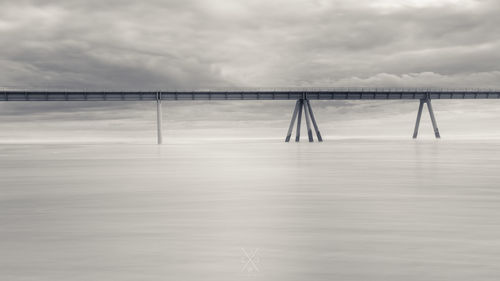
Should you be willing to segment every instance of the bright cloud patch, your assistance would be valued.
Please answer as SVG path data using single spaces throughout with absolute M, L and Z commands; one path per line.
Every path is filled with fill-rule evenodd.
M 443 7 L 466 8 L 470 8 L 479 6 L 478 0 L 374 0 L 370 1 L 372 7 L 381 8 L 397 9 L 398 8 L 427 8 L 431 7 L 434 8 Z

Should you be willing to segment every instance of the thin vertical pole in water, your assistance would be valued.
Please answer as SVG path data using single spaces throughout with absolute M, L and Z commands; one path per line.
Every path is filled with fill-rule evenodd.
M 432 123 L 434 132 L 435 134 L 436 139 L 439 139 L 440 137 L 439 129 L 438 129 L 436 120 L 434 114 L 430 99 L 427 99 L 426 101 L 428 109 Z
M 288 132 L 286 137 L 285 142 L 289 142 L 290 139 L 292 134 L 294 124 L 297 116 L 298 110 L 300 104 L 299 100 L 297 100 L 294 111 L 293 112 L 291 121 L 289 127 Z
M 161 100 L 159 96 L 157 94 L 157 142 L 158 144 L 162 144 L 162 109 Z
M 311 126 L 310 122 L 310 118 L 308 109 L 307 105 L 307 101 L 306 99 L 303 103 L 305 119 L 306 119 L 306 123 L 308 136 L 309 142 L 313 142 L 314 141 L 313 138 Z
M 313 124 L 319 143 L 323 141 L 318 127 L 316 121 L 314 114 L 312 110 L 312 108 L 310 104 L 309 100 L 306 100 L 306 105 L 307 103 L 308 110 L 310 114 L 311 120 Z
M 299 103 L 299 107 L 297 123 L 296 136 L 296 137 L 295 141 L 298 142 L 300 141 L 300 131 L 301 123 L 302 113 L 303 103 L 303 99 L 299 99 L 298 101 Z
M 420 103 L 417 116 L 416 122 L 414 130 L 413 139 L 416 139 L 418 135 L 419 125 L 421 118 L 423 107 L 425 100 L 420 100 Z

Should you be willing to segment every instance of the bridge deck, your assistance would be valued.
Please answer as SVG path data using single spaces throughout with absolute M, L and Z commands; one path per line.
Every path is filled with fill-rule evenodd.
M 500 99 L 500 91 L 442 91 L 404 90 L 400 91 L 392 90 L 351 90 L 347 91 L 339 90 L 279 90 L 277 91 L 163 91 L 155 92 L 151 91 L 147 92 L 119 91 L 0 91 L 0 101 L 132 101 L 179 100 L 296 100 L 302 98 L 306 98 L 312 100 L 409 100 L 424 99 L 428 97 L 431 99 Z

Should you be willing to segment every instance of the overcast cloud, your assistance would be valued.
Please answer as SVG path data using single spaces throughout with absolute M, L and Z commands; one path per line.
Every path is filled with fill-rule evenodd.
M 313 1 L 267 0 L 241 1 L 236 0 L 102 1 L 17 1 L 3 1 L 0 11 L 1 53 L 1 84 L 5 87 L 48 88 L 149 89 L 196 88 L 239 86 L 253 87 L 268 86 L 388 86 L 498 87 L 500 83 L 500 19 L 498 15 L 500 5 L 498 1 L 456 0 L 419 0 Z
M 287 0 L 219 0 L 77 1 L 50 0 L 46 1 L 16 1 L 0 1 L 0 86 L 5 88 L 94 89 L 198 89 L 228 87 L 289 87 L 293 86 L 356 87 L 360 86 L 403 87 L 500 88 L 500 2 L 493 0 L 383 0 L 334 1 L 314 0 L 301 1 Z M 45 111 L 50 107 L 56 110 L 62 106 L 4 104 L 0 105 L 3 118 L 12 118 L 12 111 L 35 112 Z M 179 118 L 197 114 L 190 105 L 179 105 Z M 97 117 L 112 118 L 117 114 L 103 110 Z M 288 108 L 289 103 L 267 105 L 283 109 Z M 78 107 L 85 112 L 92 112 L 92 106 Z M 240 120 L 249 120 L 244 108 Z M 246 103 L 233 103 L 238 108 L 246 107 Z M 113 107 L 124 108 L 130 106 L 121 104 Z

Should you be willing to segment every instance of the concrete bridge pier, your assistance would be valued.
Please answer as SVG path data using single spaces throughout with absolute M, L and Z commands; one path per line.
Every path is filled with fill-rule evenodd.
M 293 131 L 293 129 L 297 115 L 300 104 L 300 100 L 297 100 L 296 103 L 292 116 L 292 118 L 289 127 L 288 132 L 286 137 L 285 142 L 289 142 Z
M 314 142 L 314 140 L 311 126 L 311 122 L 316 133 L 319 142 L 323 141 L 311 106 L 309 100 L 306 98 L 302 98 L 297 100 L 292 116 L 291 120 L 285 141 L 285 142 L 289 142 L 291 138 L 293 132 L 293 128 L 295 124 L 295 121 L 297 121 L 296 134 L 295 142 L 300 142 L 300 134 L 302 115 L 302 111 L 304 111 L 304 117 L 305 115 L 308 136 L 309 142 Z
M 303 104 L 303 99 L 299 99 L 299 108 L 297 122 L 296 135 L 295 142 L 299 142 L 300 140 L 301 122 L 302 118 Z
M 157 101 L 156 99 L 157 105 L 157 144 L 162 144 L 162 105 L 161 100 L 158 94 L 157 95 Z
M 305 102 L 303 100 L 304 113 L 306 121 L 307 130 L 309 142 L 314 142 L 311 128 L 309 111 L 307 106 Z
M 440 139 L 440 133 L 439 131 L 434 113 L 431 102 L 431 100 L 428 95 L 425 99 L 421 99 L 420 102 L 415 126 L 413 135 L 413 139 L 416 139 L 418 135 L 419 127 L 420 122 L 424 104 L 426 104 L 429 112 L 434 132 L 435 136 L 436 139 Z
M 321 135 L 317 124 L 316 121 L 312 108 L 310 104 L 309 100 L 306 99 L 305 102 L 306 102 L 313 126 L 314 128 L 319 142 L 322 142 L 323 140 Z

